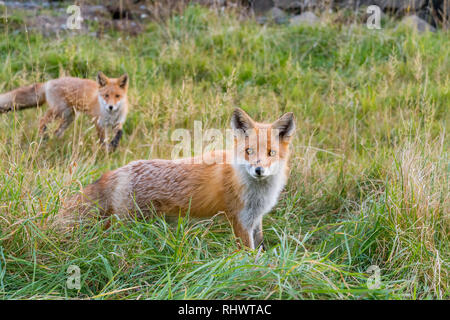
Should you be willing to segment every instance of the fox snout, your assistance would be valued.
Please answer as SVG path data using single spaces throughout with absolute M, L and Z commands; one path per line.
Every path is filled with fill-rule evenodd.
M 116 111 L 120 109 L 121 105 L 121 101 L 113 102 L 115 101 L 108 101 L 105 99 L 101 97 L 99 97 L 99 101 L 102 109 L 104 109 L 106 112 L 111 113 Z
M 270 167 L 256 166 L 257 167 L 253 167 L 254 175 L 257 178 L 264 178 L 270 175 L 274 174 L 274 173 L 271 169 L 270 171 Z
M 260 164 L 254 164 L 256 165 L 249 164 L 247 167 L 247 171 L 251 177 L 258 179 L 263 179 L 269 176 L 273 175 L 277 173 L 277 167 L 275 164 L 266 166 L 264 166 Z
M 111 113 L 117 111 L 120 107 L 120 103 L 116 103 L 118 104 L 113 105 L 115 104 L 107 104 L 107 108 L 106 106 L 107 111 Z

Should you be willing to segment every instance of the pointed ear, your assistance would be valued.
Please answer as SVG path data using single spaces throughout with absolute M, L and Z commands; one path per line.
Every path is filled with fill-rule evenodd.
M 108 81 L 108 79 L 100 70 L 97 75 L 97 83 L 98 83 L 100 87 L 102 87 L 106 85 L 107 85 Z
M 122 75 L 118 80 L 119 86 L 122 88 L 126 88 L 128 84 L 128 74 L 126 73 Z
M 290 112 L 285 114 L 272 124 L 272 129 L 274 129 L 278 130 L 279 138 L 289 140 L 293 135 L 295 131 L 295 123 L 294 116 L 292 112 Z
M 231 125 L 232 129 L 237 130 L 241 130 L 246 131 L 254 127 L 254 122 L 246 112 L 239 108 L 235 108 L 232 115 L 231 121 Z

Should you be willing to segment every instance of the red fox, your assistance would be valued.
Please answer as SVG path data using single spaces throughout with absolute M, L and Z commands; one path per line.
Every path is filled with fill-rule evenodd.
M 75 110 L 88 114 L 94 121 L 101 144 L 109 150 L 116 150 L 122 135 L 122 126 L 125 121 L 128 110 L 127 92 L 128 88 L 128 75 L 125 74 L 116 79 L 106 77 L 101 71 L 97 76 L 97 82 L 87 79 L 65 77 L 16 89 L 0 95 L 0 113 L 24 109 L 39 106 L 47 102 L 49 108 L 40 121 L 39 131 L 41 135 L 45 137 L 47 126 L 53 120 L 60 119 L 60 124 L 54 134 L 60 138 L 73 120 Z M 105 144 L 106 132 L 112 127 L 114 137 L 109 145 Z
M 137 213 L 147 215 L 152 212 L 175 216 L 189 214 L 190 217 L 209 217 L 223 211 L 232 226 L 236 237 L 241 240 L 244 246 L 253 249 L 263 244 L 262 218 L 276 203 L 280 193 L 285 185 L 289 173 L 288 166 L 289 148 L 295 129 L 293 113 L 287 113 L 270 125 L 253 121 L 242 109 L 236 108 L 232 115 L 231 125 L 234 131 L 241 134 L 242 139 L 240 144 L 237 133 L 233 140 L 234 150 L 213 151 L 202 155 L 203 160 L 210 159 L 199 164 L 194 157 L 174 160 L 142 160 L 134 161 L 125 166 L 106 173 L 96 182 L 85 187 L 82 193 L 72 197 L 63 214 L 57 219 L 64 223 L 74 217 L 74 211 L 82 216 L 87 214 L 97 207 L 103 217 L 114 215 L 121 217 L 132 216 Z M 210 158 L 226 160 L 220 163 L 211 163 Z M 240 153 L 238 149 L 241 144 L 245 152 Z

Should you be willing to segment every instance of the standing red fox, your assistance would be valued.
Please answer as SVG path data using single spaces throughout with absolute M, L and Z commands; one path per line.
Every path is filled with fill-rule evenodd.
M 49 108 L 40 122 L 39 133 L 45 137 L 47 125 L 54 120 L 60 120 L 60 124 L 55 133 L 56 137 L 61 137 L 74 118 L 74 110 L 86 113 L 91 117 L 96 126 L 101 145 L 113 150 L 118 146 L 122 133 L 122 126 L 125 121 L 128 110 L 127 92 L 128 88 L 128 78 L 127 73 L 116 79 L 107 77 L 100 71 L 97 76 L 97 82 L 87 79 L 65 77 L 16 89 L 0 95 L 0 113 L 25 109 L 39 106 L 47 102 Z M 112 128 L 114 137 L 111 141 L 109 146 L 105 144 L 105 139 L 108 128 Z
M 287 113 L 270 125 L 253 121 L 247 113 L 240 109 L 236 109 L 233 114 L 231 123 L 235 133 L 233 150 L 215 151 L 201 155 L 203 162 L 198 163 L 198 158 L 189 158 L 174 160 L 140 160 L 132 162 L 125 166 L 106 173 L 96 182 L 85 187 L 82 193 L 72 198 L 59 218 L 58 224 L 73 223 L 74 214 L 87 215 L 94 207 L 98 207 L 101 215 L 105 217 L 112 215 L 123 217 L 137 214 L 137 208 L 145 215 L 155 212 L 175 216 L 188 214 L 192 217 L 209 217 L 223 211 L 232 225 L 236 237 L 240 239 L 244 245 L 252 249 L 262 244 L 263 239 L 262 228 L 262 217 L 275 205 L 288 177 L 288 168 L 289 146 L 295 130 L 293 113 Z M 212 163 L 211 159 L 219 159 L 221 163 Z M 241 146 L 244 152 L 238 151 Z

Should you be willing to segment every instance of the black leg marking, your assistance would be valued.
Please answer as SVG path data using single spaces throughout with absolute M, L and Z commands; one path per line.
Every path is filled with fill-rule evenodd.
M 118 130 L 116 135 L 112 141 L 111 140 L 111 144 L 112 150 L 115 150 L 119 144 L 119 142 L 123 134 L 123 131 L 122 130 Z

